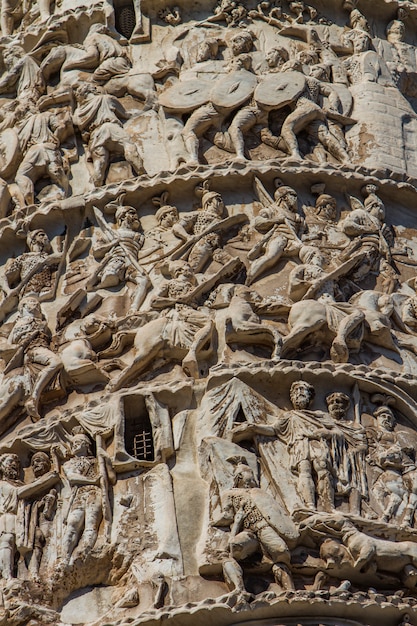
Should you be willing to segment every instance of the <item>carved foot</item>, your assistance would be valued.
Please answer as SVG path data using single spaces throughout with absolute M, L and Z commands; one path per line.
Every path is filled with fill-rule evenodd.
M 333 342 L 332 346 L 330 350 L 330 356 L 333 362 L 340 363 L 347 363 L 349 356 L 349 351 L 346 344 L 343 340 L 336 338 Z
M 182 367 L 186 375 L 192 378 L 199 379 L 199 369 L 197 361 L 195 357 L 187 355 L 182 362 Z
M 36 422 L 40 420 L 41 418 L 35 401 L 31 397 L 25 404 L 25 406 L 29 416 L 31 417 L 32 422 Z

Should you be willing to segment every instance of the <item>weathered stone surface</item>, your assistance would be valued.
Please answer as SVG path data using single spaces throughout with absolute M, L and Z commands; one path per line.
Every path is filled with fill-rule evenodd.
M 177 6 L 146 2 L 65 2 L 2 0 L 0 14 L 0 623 L 8 626 L 168 624 L 293 626 L 410 625 L 417 623 L 417 303 L 415 275 L 417 264 L 417 175 L 416 4 L 409 2 L 227 2 L 185 1 Z

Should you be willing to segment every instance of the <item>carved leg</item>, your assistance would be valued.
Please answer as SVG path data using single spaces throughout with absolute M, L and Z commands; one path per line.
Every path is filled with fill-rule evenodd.
M 252 262 L 247 272 L 246 285 L 250 286 L 257 278 L 275 265 L 281 257 L 287 244 L 287 238 L 280 236 L 276 236 L 269 241 L 266 247 L 264 255 Z
M 305 504 L 309 508 L 314 509 L 316 500 L 315 495 L 315 489 L 314 482 L 312 476 L 312 469 L 311 464 L 309 460 L 302 460 L 298 465 L 298 491 Z
M 102 517 L 102 509 L 100 504 L 86 503 L 84 531 L 83 531 L 81 540 L 77 549 L 77 553 L 81 556 L 88 554 L 94 547 L 98 536 L 98 531 Z
M 184 126 L 183 133 L 184 141 L 189 154 L 190 155 L 189 164 L 193 165 L 199 163 L 198 155 L 199 147 L 199 138 L 213 126 L 216 126 L 220 121 L 222 116 L 218 112 L 211 103 L 209 103 L 194 111 Z
M 364 312 L 358 311 L 343 319 L 339 326 L 336 337 L 333 341 L 330 351 L 331 358 L 334 362 L 341 363 L 347 362 L 349 358 L 349 350 L 347 346 L 347 341 L 350 334 L 365 320 Z
M 349 155 L 343 147 L 337 140 L 329 131 L 325 122 L 321 122 L 318 128 L 317 133 L 319 141 L 323 144 L 330 154 L 343 163 L 349 162 Z
M 290 572 L 287 566 L 283 564 L 276 563 L 273 566 L 272 570 L 276 583 L 281 586 L 281 588 L 287 591 L 295 590 L 294 583 Z
M 317 491 L 322 503 L 324 510 L 331 513 L 334 509 L 334 490 L 329 471 L 328 470 L 326 461 L 315 460 L 314 467 L 317 474 Z
M 7 532 L 3 532 L 0 536 L 0 566 L 2 578 L 6 580 L 13 578 L 14 563 L 15 543 L 15 538 L 14 534 Z
M 207 342 L 210 342 L 210 349 L 212 345 L 214 326 L 213 321 L 209 321 L 205 326 L 196 333 L 194 341 L 182 363 L 182 366 L 186 374 L 197 379 L 200 376 L 198 364 L 198 354 L 204 347 Z
M 135 171 L 138 176 L 139 176 L 145 173 L 145 170 L 143 165 L 143 161 L 140 155 L 136 146 L 131 141 L 126 141 L 124 145 L 124 153 L 126 161 L 131 164 Z
M 67 529 L 63 541 L 62 548 L 63 558 L 65 562 L 68 562 L 80 538 L 84 523 L 84 518 L 85 514 L 83 509 L 73 509 L 69 514 L 67 520 Z
M 44 390 L 51 381 L 53 377 L 59 370 L 62 366 L 62 362 L 60 358 L 48 349 L 44 348 L 35 348 L 34 351 L 30 357 L 31 361 L 44 366 L 43 370 L 39 375 L 33 388 L 31 396 L 26 403 L 26 408 L 30 416 L 35 420 L 40 419 L 39 410 L 39 403 L 41 395 Z
M 109 162 L 109 151 L 105 147 L 101 146 L 102 147 L 98 147 L 91 151 L 91 157 L 92 155 L 94 173 L 93 174 L 93 182 L 96 187 L 102 186 L 104 181 L 108 166 Z
M 23 162 L 17 172 L 15 178 L 15 182 L 23 196 L 25 204 L 28 205 L 34 204 L 34 183 L 30 177 L 22 169 Z
M 249 109 L 241 109 L 235 116 L 229 128 L 229 135 L 232 141 L 234 149 L 235 150 L 237 159 L 244 160 L 246 159 L 245 152 L 245 144 L 244 137 L 246 133 L 250 131 L 253 126 L 257 123 L 257 118 L 255 113 Z

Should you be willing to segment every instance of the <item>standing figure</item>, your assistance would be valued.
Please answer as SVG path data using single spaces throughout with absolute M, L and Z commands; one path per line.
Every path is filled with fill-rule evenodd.
M 332 476 L 332 462 L 326 440 L 330 435 L 335 422 L 326 418 L 324 413 L 307 410 L 314 398 L 315 392 L 314 387 L 305 381 L 295 381 L 290 387 L 290 398 L 293 409 L 288 411 L 272 424 L 253 423 L 236 426 L 232 432 L 232 440 L 237 443 L 243 440 L 252 438 L 257 435 L 273 437 L 277 437 L 287 446 L 290 462 L 291 471 L 297 477 L 297 491 L 305 506 L 312 509 L 316 509 L 316 492 L 324 510 L 330 511 L 334 510 L 334 488 Z
M 19 500 L 30 498 L 46 490 L 57 481 L 57 473 L 48 471 L 40 476 L 36 476 L 32 483 L 25 485 L 20 479 L 21 468 L 19 457 L 15 454 L 7 453 L 0 456 L 0 573 L 2 578 L 8 580 L 14 577 L 15 555 L 20 546 L 16 545 L 16 535 L 18 506 Z
M 109 457 L 100 447 L 97 451 L 98 458 L 93 456 L 90 438 L 78 426 L 73 431 L 71 447 L 72 458 L 64 462 L 63 471 L 71 487 L 71 494 L 66 515 L 66 530 L 63 540 L 62 550 L 64 563 L 68 565 L 76 547 L 78 555 L 85 556 L 93 549 L 96 543 L 100 524 L 103 516 L 103 498 L 108 498 L 108 493 L 104 494 L 102 487 L 104 481 L 114 485 L 116 481 L 116 476 Z M 103 466 L 107 477 L 103 476 L 99 469 Z M 103 464 L 100 463 L 100 456 L 103 460 Z
M 262 237 L 248 253 L 248 258 L 251 262 L 247 272 L 246 284 L 249 286 L 263 274 L 277 263 L 281 257 L 297 254 L 301 244 L 299 237 L 304 221 L 297 211 L 298 200 L 296 192 L 290 186 L 280 185 L 275 192 L 273 201 L 266 193 L 262 193 L 264 206 L 259 213 L 254 222 L 254 229 L 263 235 Z M 269 206 L 265 205 L 269 197 L 270 202 Z
M 144 244 L 145 239 L 139 217 L 135 208 L 131 206 L 124 206 L 116 203 L 115 219 L 117 228 L 114 230 L 110 228 L 102 217 L 99 211 L 94 211 L 102 229 L 93 246 L 93 253 L 96 259 L 101 261 L 94 277 L 100 281 L 97 287 L 106 288 L 114 287 L 125 281 L 129 280 L 136 284 L 131 310 L 137 310 L 143 302 L 149 282 L 148 276 L 139 264 L 138 260 L 139 254 Z
M 29 572 L 34 580 L 39 580 L 39 572 L 44 550 L 50 531 L 50 527 L 54 512 L 54 508 L 57 500 L 57 491 L 53 486 L 40 498 L 31 498 L 26 502 L 25 529 L 24 528 L 26 548 L 30 550 Z M 51 471 L 51 460 L 48 454 L 39 450 L 32 456 L 31 463 L 31 467 L 35 480 L 48 476 L 55 477 L 55 485 L 60 480 L 56 471 Z
M 340 162 L 345 163 L 349 161 L 349 156 L 344 146 L 343 136 L 341 132 L 337 136 L 330 130 L 327 118 L 327 114 L 320 104 L 321 96 L 327 96 L 332 110 L 337 114 L 340 103 L 338 94 L 329 84 L 329 67 L 318 64 L 310 68 L 310 75 L 306 79 L 306 87 L 297 100 L 293 112 L 289 114 L 282 125 L 281 136 L 286 142 L 291 158 L 301 159 L 298 143 L 297 135 L 305 128 L 316 145 L 316 152 L 320 162 L 326 162 L 326 156 L 324 148 Z
M 57 265 L 61 257 L 52 253 L 52 248 L 48 236 L 43 229 L 36 229 L 28 233 L 26 241 L 29 252 L 26 252 L 14 259 L 9 259 L 5 266 L 5 274 L 7 282 L 10 288 L 18 288 L 21 295 L 25 295 L 34 294 L 38 296 L 50 290 L 52 285 L 53 267 Z

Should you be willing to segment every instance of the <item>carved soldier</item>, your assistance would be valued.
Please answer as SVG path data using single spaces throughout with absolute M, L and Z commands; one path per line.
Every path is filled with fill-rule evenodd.
M 15 259 L 9 259 L 6 264 L 5 269 L 5 273 L 8 284 L 11 289 L 20 286 L 20 294 L 35 294 L 38 296 L 50 290 L 52 285 L 53 267 L 57 265 L 60 259 L 60 255 L 52 254 L 52 248 L 48 237 L 43 229 L 36 229 L 28 233 L 26 241 L 29 251 L 19 256 Z
M 317 147 L 316 153 L 320 162 L 326 162 L 326 156 L 324 150 L 320 146 L 328 150 L 330 154 L 342 163 L 350 161 L 345 147 L 342 133 L 329 128 L 326 113 L 320 104 L 320 99 L 323 95 L 328 97 L 330 107 L 334 112 L 338 113 L 340 102 L 338 94 L 329 84 L 329 70 L 327 66 L 318 64 L 310 68 L 310 74 L 306 79 L 306 87 L 295 103 L 293 112 L 288 115 L 281 128 L 281 136 L 286 142 L 291 158 L 301 159 L 297 136 L 304 128 Z
M 275 265 L 282 256 L 297 254 L 301 244 L 299 237 L 303 224 L 303 218 L 297 213 L 298 202 L 297 193 L 290 187 L 281 184 L 274 193 L 274 202 L 271 206 L 261 209 L 254 222 L 254 229 L 263 235 L 261 239 L 248 253 L 248 258 L 251 262 L 247 274 L 246 285 L 250 285 L 266 271 Z
M 0 94 L 14 94 L 23 103 L 25 97 L 31 93 L 33 88 L 36 87 L 43 93 L 45 89 L 45 83 L 39 72 L 39 66 L 30 54 L 26 54 L 24 49 L 20 46 L 16 44 L 6 48 L 3 57 L 7 72 L 0 78 Z M 3 0 L 1 7 L 2 20 L 5 5 L 12 0 Z M 5 28 L 2 23 L 2 30 Z
M 293 409 L 285 412 L 283 417 L 279 418 L 274 424 L 245 424 L 235 427 L 232 432 L 232 441 L 237 442 L 258 435 L 277 437 L 284 442 L 288 450 L 291 471 L 297 478 L 297 490 L 305 506 L 316 509 L 316 492 L 324 509 L 331 511 L 334 507 L 334 492 L 331 459 L 328 447 L 323 437 L 328 436 L 334 424 L 332 420 L 326 420 L 325 414 L 307 410 L 314 398 L 315 392 L 314 387 L 305 381 L 296 381 L 290 387 L 290 398 Z
M 18 352 L 24 360 L 25 367 L 30 369 L 31 365 L 41 366 L 40 372 L 35 377 L 30 396 L 25 403 L 26 409 L 34 421 L 40 419 L 39 406 L 42 393 L 62 367 L 61 359 L 50 349 L 51 339 L 51 334 L 37 298 L 30 296 L 26 296 L 20 301 L 18 309 L 19 316 L 9 336 L 9 342 L 16 347 Z
M 359 424 L 353 423 L 347 419 L 351 399 L 345 394 L 337 391 L 329 394 L 326 398 L 329 416 L 333 419 L 335 427 L 329 429 L 327 440 L 332 461 L 335 485 L 335 496 L 349 497 L 349 507 L 351 513 L 361 515 L 361 501 L 368 498 L 368 490 L 365 466 L 365 456 L 367 445 L 365 429 Z
M 282 523 L 283 512 L 279 511 L 275 500 L 261 489 L 250 467 L 242 463 L 236 466 L 234 472 L 234 486 L 224 494 L 225 503 L 222 518 L 216 525 L 230 525 L 229 549 L 230 557 L 223 560 L 223 571 L 228 587 L 245 597 L 242 567 L 237 563 L 255 554 L 260 548 L 265 556 L 273 562 L 272 570 L 275 580 L 282 589 L 293 590 L 294 586 L 289 569 L 290 561 L 290 552 L 286 541 L 294 539 Z
M 138 329 L 135 340 L 135 356 L 132 364 L 128 366 L 114 379 L 109 383 L 109 388 L 114 391 L 126 385 L 134 376 L 138 374 L 156 358 L 171 349 L 175 357 L 186 354 L 181 362 L 186 374 L 198 378 L 200 374 L 198 363 L 198 357 L 203 348 L 208 344 L 207 352 L 211 354 L 214 325 L 207 313 L 199 310 L 198 305 L 198 297 L 193 297 L 193 292 L 198 286 L 197 280 L 191 267 L 187 262 L 178 260 L 170 263 L 169 272 L 172 277 L 160 290 L 158 295 L 153 299 L 152 306 L 156 309 L 162 310 L 159 317 Z M 105 350 L 102 355 L 107 355 Z
M 71 445 L 72 457 L 63 463 L 63 471 L 71 487 L 71 493 L 66 514 L 66 530 L 63 540 L 62 551 L 64 564 L 68 564 L 76 548 L 79 556 L 86 556 L 95 546 L 99 528 L 103 515 L 103 497 L 109 498 L 109 494 L 103 494 L 100 483 L 103 477 L 99 467 L 103 467 L 107 475 L 106 482 L 115 484 L 116 476 L 109 457 L 100 447 L 97 451 L 98 459 L 92 453 L 91 441 L 81 428 L 77 427 L 73 430 Z M 101 466 L 100 456 L 104 460 Z
M 111 229 L 102 217 L 99 211 L 95 209 L 95 214 L 102 229 L 97 237 L 93 246 L 93 253 L 96 259 L 102 260 L 95 273 L 94 280 L 100 279 L 99 287 L 107 288 L 116 286 L 122 282 L 129 280 L 136 285 L 132 300 L 131 310 L 135 311 L 139 309 L 145 297 L 149 284 L 149 279 L 146 273 L 139 264 L 138 258 L 145 240 L 140 220 L 134 207 L 111 203 L 107 206 L 115 208 L 116 230 Z
M 14 577 L 14 566 L 16 549 L 20 547 L 16 545 L 16 526 L 19 500 L 33 497 L 52 486 L 57 480 L 57 473 L 49 471 L 35 478 L 34 482 L 24 485 L 20 478 L 21 468 L 19 458 L 16 454 L 7 453 L 0 456 L 0 471 L 1 475 L 0 484 L 0 568 L 2 578 L 8 580 Z
M 342 301 L 342 293 L 338 285 L 335 273 L 324 269 L 325 258 L 320 249 L 313 246 L 304 246 L 300 249 L 299 256 L 302 264 L 294 268 L 290 273 L 288 291 L 290 298 L 296 302 L 306 299 L 306 301 L 314 299 L 321 303 L 326 311 L 327 321 L 330 329 L 335 333 L 330 350 L 331 358 L 336 362 L 346 362 L 349 357 L 349 349 L 348 344 L 353 342 L 360 343 L 362 336 L 362 327 L 365 317 L 363 312 L 351 304 Z M 292 334 L 288 335 L 284 343 L 284 350 L 293 349 L 310 334 L 314 331 L 314 316 L 312 316 L 310 328 L 306 328 L 297 335 L 297 328 L 292 328 Z M 341 269 L 340 276 L 344 275 Z
M 204 188 L 201 201 L 202 205 L 200 209 L 180 218 L 179 222 L 173 225 L 173 231 L 175 235 L 186 242 L 191 234 L 195 242 L 192 246 L 188 257 L 188 261 L 193 271 L 197 273 L 203 271 L 209 262 L 213 259 L 223 262 L 227 254 L 221 250 L 221 240 L 220 235 L 216 232 L 212 232 L 208 234 L 203 234 L 207 229 L 219 223 L 224 215 L 225 207 L 221 194 Z
M 28 205 L 33 204 L 35 196 L 34 191 L 36 182 L 42 178 L 49 177 L 53 183 L 57 184 L 60 190 L 59 197 L 64 197 L 68 194 L 69 183 L 66 171 L 68 164 L 64 162 L 60 149 L 60 137 L 65 131 L 69 120 L 48 111 L 39 112 L 32 99 L 29 99 L 27 105 L 30 111 L 29 117 L 22 123 L 18 133 L 20 147 L 25 155 L 16 173 L 15 182 L 23 197 L 23 201 Z
M 129 119 L 130 115 L 116 97 L 102 93 L 93 85 L 85 83 L 77 89 L 76 94 L 78 106 L 74 113 L 73 122 L 80 129 L 83 139 L 88 145 L 88 157 L 93 161 L 93 181 L 96 186 L 101 186 L 104 182 L 111 155 L 124 155 L 125 159 L 131 164 L 137 175 L 144 173 L 143 162 L 136 146 L 131 139 L 128 133 L 123 127 L 123 121 Z
M 42 496 L 35 499 L 31 498 L 25 502 L 25 506 L 26 510 L 24 519 L 25 523 L 24 531 L 25 543 L 25 547 L 30 550 L 29 571 L 34 579 L 38 580 L 40 567 L 45 546 L 51 530 L 50 526 L 54 513 L 54 509 L 57 499 L 57 490 L 53 487 Z M 31 463 L 31 467 L 35 480 L 38 480 L 49 475 L 51 479 L 50 484 L 55 476 L 55 484 L 60 479 L 56 471 L 51 471 L 51 460 L 48 454 L 39 450 L 32 456 Z

